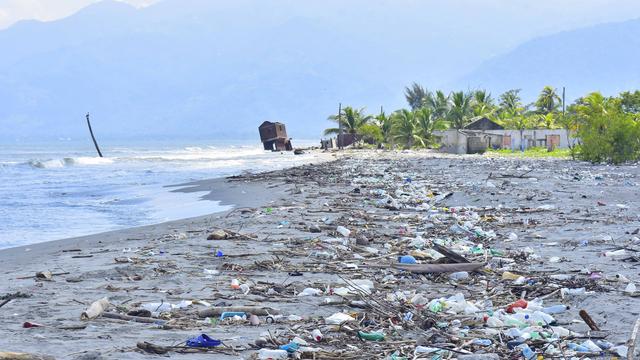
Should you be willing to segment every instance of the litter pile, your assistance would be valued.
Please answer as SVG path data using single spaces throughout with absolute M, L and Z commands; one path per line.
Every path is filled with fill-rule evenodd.
M 284 171 L 231 177 L 230 183 L 265 182 L 287 189 L 283 199 L 260 208 L 241 208 L 212 223 L 154 239 L 115 258 L 131 284 L 136 274 L 152 282 L 155 289 L 144 291 L 111 281 L 101 289 L 107 296 L 89 305 L 81 318 L 92 323 L 119 321 L 148 329 L 135 347 L 119 350 L 158 354 L 215 352 L 222 356 L 267 359 L 301 358 L 306 359 L 448 359 L 633 358 L 640 321 L 632 327 L 608 326 L 600 321 L 612 312 L 603 312 L 602 298 L 634 301 L 638 293 L 631 276 L 614 270 L 622 264 L 639 260 L 633 256 L 640 241 L 632 231 L 614 241 L 579 226 L 602 216 L 590 212 L 578 214 L 553 196 L 567 187 L 551 188 L 532 176 L 531 163 L 499 159 L 470 161 L 395 154 L 376 157 L 354 155 L 320 166 L 304 166 Z M 551 239 L 563 226 L 577 236 L 564 243 Z M 564 183 L 576 175 L 559 170 L 559 174 L 538 173 Z M 566 247 L 590 251 L 593 257 L 580 262 Z M 599 270 L 588 262 L 607 262 L 607 269 Z M 568 168 L 566 162 L 546 163 L 547 167 Z M 171 334 L 172 342 L 162 341 L 161 333 Z M 468 177 L 461 176 L 470 168 L 475 169 Z M 587 238 L 581 231 L 592 232 Z

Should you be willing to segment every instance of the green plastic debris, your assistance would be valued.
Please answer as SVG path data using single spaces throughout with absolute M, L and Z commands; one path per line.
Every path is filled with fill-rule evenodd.
M 429 305 L 429 310 L 434 313 L 436 313 L 441 312 L 444 308 L 444 303 L 441 301 L 439 301 L 435 300 L 437 301 L 432 301 Z
M 493 256 L 504 256 L 504 252 L 500 250 L 494 249 L 490 249 L 490 254 Z
M 271 214 L 273 211 L 274 210 L 270 207 L 267 207 L 265 210 L 265 211 L 267 214 Z
M 390 356 L 390 360 L 408 360 L 408 358 L 404 356 L 401 356 L 395 352 Z
M 358 337 L 361 339 L 371 341 L 384 341 L 385 337 L 384 334 L 376 332 L 367 333 L 360 331 L 358 333 Z

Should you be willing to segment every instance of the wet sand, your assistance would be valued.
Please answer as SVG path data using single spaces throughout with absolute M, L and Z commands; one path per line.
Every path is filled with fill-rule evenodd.
M 394 292 L 420 293 L 429 299 L 463 293 L 468 300 L 480 300 L 492 294 L 496 308 L 516 299 L 524 291 L 527 298 L 551 293 L 559 283 L 548 280 L 551 274 L 571 274 L 573 287 L 587 286 L 593 295 L 560 297 L 560 292 L 546 300 L 547 304 L 567 303 L 572 309 L 556 317 L 560 324 L 579 333 L 589 330 L 576 313 L 585 308 L 614 343 L 626 341 L 639 311 L 640 300 L 622 292 L 627 283 L 605 280 L 619 274 L 639 282 L 637 262 L 621 261 L 633 257 L 640 243 L 633 233 L 638 227 L 638 166 L 599 166 L 563 160 L 531 160 L 442 155 L 425 152 L 398 152 L 354 151 L 334 162 L 300 167 L 271 174 L 248 175 L 231 179 L 206 181 L 182 187 L 196 191 L 209 190 L 211 198 L 237 206 L 230 212 L 0 251 L 0 295 L 18 291 L 32 296 L 13 300 L 0 309 L 4 325 L 0 331 L 0 350 L 47 354 L 60 359 L 140 359 L 152 357 L 135 347 L 142 340 L 161 345 L 175 345 L 203 332 L 222 340 L 233 350 L 212 354 L 170 354 L 183 359 L 248 357 L 257 351 L 250 346 L 267 329 L 282 339 L 297 335 L 327 352 L 349 351 L 363 358 L 385 358 L 394 350 L 410 354 L 425 334 L 416 324 L 392 330 L 386 325 L 377 326 L 389 334 L 386 343 L 364 343 L 349 333 L 331 330 L 321 319 L 344 309 L 367 314 L 378 321 L 383 320 L 373 309 L 359 309 L 345 304 L 322 306 L 327 295 L 302 297 L 296 295 L 305 288 L 339 287 L 344 278 L 374 280 L 376 296 L 382 299 Z M 390 264 L 410 250 L 409 243 L 413 238 L 461 240 L 462 236 L 451 232 L 452 220 L 435 221 L 427 216 L 430 212 L 410 197 L 429 192 L 436 194 L 454 193 L 433 206 L 442 210 L 471 206 L 482 217 L 478 225 L 497 236 L 475 241 L 517 260 L 513 265 L 500 262 L 500 253 L 462 254 L 470 260 L 488 259 L 489 274 L 474 274 L 460 283 L 449 281 L 445 275 L 407 275 L 379 265 Z M 300 315 L 304 321 L 265 324 L 255 327 L 246 323 L 212 324 L 196 314 L 206 306 L 195 304 L 164 316 L 171 327 L 102 318 L 81 322 L 80 315 L 91 302 L 106 296 L 117 313 L 136 308 L 142 303 L 203 300 L 213 304 L 269 306 L 280 310 L 284 316 Z M 499 277 L 506 270 L 529 276 L 530 285 L 515 285 Z M 224 240 L 205 240 L 217 228 L 244 235 Z M 389 207 L 380 202 L 379 189 L 401 201 L 398 207 Z M 314 344 L 308 334 L 317 327 L 324 331 L 327 341 Z M 232 278 L 251 286 L 247 295 L 230 287 Z M 52 271 L 53 281 L 29 278 L 38 271 Z M 603 257 L 604 252 L 626 248 L 626 257 Z M 342 225 L 353 233 L 346 241 L 335 230 Z M 380 300 L 392 313 L 405 306 Z M 46 325 L 40 328 L 23 329 L 25 320 Z M 511 232 L 519 235 L 516 241 L 507 241 Z M 205 274 L 204 269 L 220 271 L 218 275 Z M 67 329 L 78 324 L 87 325 L 82 329 Z M 470 337 L 487 337 L 472 331 Z M 472 346 L 466 346 L 465 351 L 479 351 Z M 429 203 L 428 195 L 417 200 Z M 550 257 L 561 257 L 560 262 L 551 261 Z M 215 257 L 217 249 L 225 256 Z

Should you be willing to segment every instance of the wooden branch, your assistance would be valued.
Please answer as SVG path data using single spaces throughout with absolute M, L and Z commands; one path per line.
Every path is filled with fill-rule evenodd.
M 640 316 L 636 321 L 632 331 L 631 337 L 630 337 L 629 341 L 627 357 L 628 360 L 633 360 L 637 357 L 635 357 L 635 352 L 638 339 L 638 332 L 640 332 Z
M 103 312 L 102 317 L 106 318 L 122 320 L 143 323 L 163 324 L 167 322 L 165 320 L 147 317 L 134 316 L 122 314 L 111 312 Z
M 266 307 L 248 306 L 227 306 L 225 307 L 214 307 L 198 311 L 198 316 L 203 317 L 201 318 L 207 317 L 216 316 L 220 315 L 225 312 L 243 312 L 261 316 L 280 314 L 280 311 L 276 309 Z

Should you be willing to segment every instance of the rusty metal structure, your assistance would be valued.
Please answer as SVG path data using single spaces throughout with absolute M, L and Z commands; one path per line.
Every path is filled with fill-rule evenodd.
M 278 151 L 289 151 L 293 150 L 291 142 L 287 135 L 285 125 L 279 122 L 264 121 L 258 128 L 263 146 L 265 150 Z

